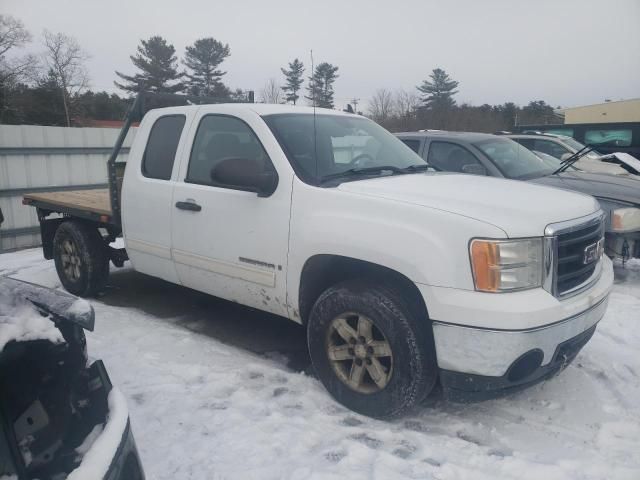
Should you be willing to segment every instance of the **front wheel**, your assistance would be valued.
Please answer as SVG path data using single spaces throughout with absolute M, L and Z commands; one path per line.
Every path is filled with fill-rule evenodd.
M 358 413 L 374 417 L 387 417 L 401 414 L 424 399 L 431 392 L 437 377 L 437 365 L 431 325 L 427 318 L 420 318 L 415 310 L 395 288 L 361 280 L 351 280 L 330 288 L 322 294 L 313 307 L 308 324 L 308 345 L 313 364 L 321 381 L 336 400 Z
M 62 222 L 56 231 L 53 242 L 54 261 L 58 275 L 64 288 L 71 293 L 82 297 L 93 296 L 101 292 L 105 286 L 108 279 L 109 269 L 109 256 L 103 240 L 97 228 L 74 220 Z

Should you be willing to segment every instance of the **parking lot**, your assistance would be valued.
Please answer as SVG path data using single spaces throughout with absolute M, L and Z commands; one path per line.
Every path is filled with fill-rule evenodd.
M 589 344 L 560 376 L 520 393 L 502 399 L 467 405 L 447 403 L 437 393 L 410 415 L 387 423 L 356 415 L 333 401 L 313 374 L 305 347 L 305 331 L 292 322 L 210 297 L 136 273 L 130 269 L 113 269 L 107 294 L 92 302 L 97 318 L 96 331 L 88 335 L 89 350 L 94 357 L 103 359 L 113 380 L 128 399 L 132 424 L 148 478 L 157 479 L 387 478 L 482 479 L 499 478 L 536 479 L 636 479 L 640 466 L 640 357 L 637 346 L 640 342 L 640 264 L 636 261 L 616 270 L 616 282 L 607 313 Z M 39 249 L 33 249 L 0 255 L 0 274 L 54 287 L 60 285 L 52 262 L 43 260 Z

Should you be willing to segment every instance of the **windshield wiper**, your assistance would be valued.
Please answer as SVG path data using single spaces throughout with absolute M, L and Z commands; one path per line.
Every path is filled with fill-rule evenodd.
M 329 181 L 334 179 L 345 178 L 350 176 L 379 174 L 388 171 L 393 175 L 416 173 L 417 172 L 425 171 L 431 168 L 435 169 L 434 167 L 428 164 L 417 164 L 402 168 L 390 165 L 366 167 L 358 167 L 349 169 L 322 177 L 321 182 Z
M 335 179 L 348 177 L 355 175 L 362 175 L 377 174 L 381 173 L 385 171 L 389 171 L 393 174 L 398 174 L 409 173 L 406 171 L 398 167 L 394 166 L 377 166 L 373 167 L 359 167 L 348 169 L 344 171 L 331 174 L 323 176 L 321 180 L 323 182 Z
M 585 146 L 579 150 L 569 157 L 561 162 L 561 166 L 551 174 L 554 175 L 564 172 L 567 169 L 581 158 L 590 152 L 594 150 L 594 147 Z
M 403 171 L 411 173 L 425 171 L 431 169 L 435 170 L 433 171 L 437 171 L 439 170 L 435 167 L 429 164 L 424 163 L 426 164 L 417 164 L 411 165 L 402 169 Z

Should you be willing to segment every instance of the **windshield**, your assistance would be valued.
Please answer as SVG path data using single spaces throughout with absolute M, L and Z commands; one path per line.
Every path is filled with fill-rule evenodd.
M 357 170 L 367 170 L 367 175 L 383 173 L 374 171 L 379 167 L 390 167 L 394 169 L 404 169 L 416 166 L 427 167 L 426 162 L 412 150 L 389 132 L 372 121 L 362 117 L 320 114 L 315 116 L 315 123 L 313 114 L 276 114 L 263 117 L 283 148 L 296 173 L 307 183 L 317 184 L 330 177 L 342 174 L 353 179 L 364 178 Z
M 586 147 L 585 145 L 576 140 L 571 137 L 564 137 L 560 139 L 563 143 L 573 150 L 573 154 L 574 153 Z M 596 159 L 597 158 L 601 158 L 597 151 L 593 150 L 586 154 L 585 157 L 590 158 Z
M 547 158 L 543 159 L 513 140 L 505 138 L 495 138 L 474 143 L 474 146 L 480 149 L 496 166 L 501 171 L 505 177 L 512 179 L 525 179 L 536 178 L 552 174 L 560 166 L 561 162 L 555 158 L 555 164 L 551 165 L 552 161 Z

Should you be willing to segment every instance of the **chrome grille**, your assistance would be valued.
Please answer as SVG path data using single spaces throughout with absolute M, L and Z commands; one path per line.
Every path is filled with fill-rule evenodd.
M 604 217 L 602 211 L 584 218 L 548 226 L 545 232 L 546 271 L 545 288 L 557 297 L 567 296 L 581 291 L 599 278 L 601 270 L 601 257 L 604 234 Z

